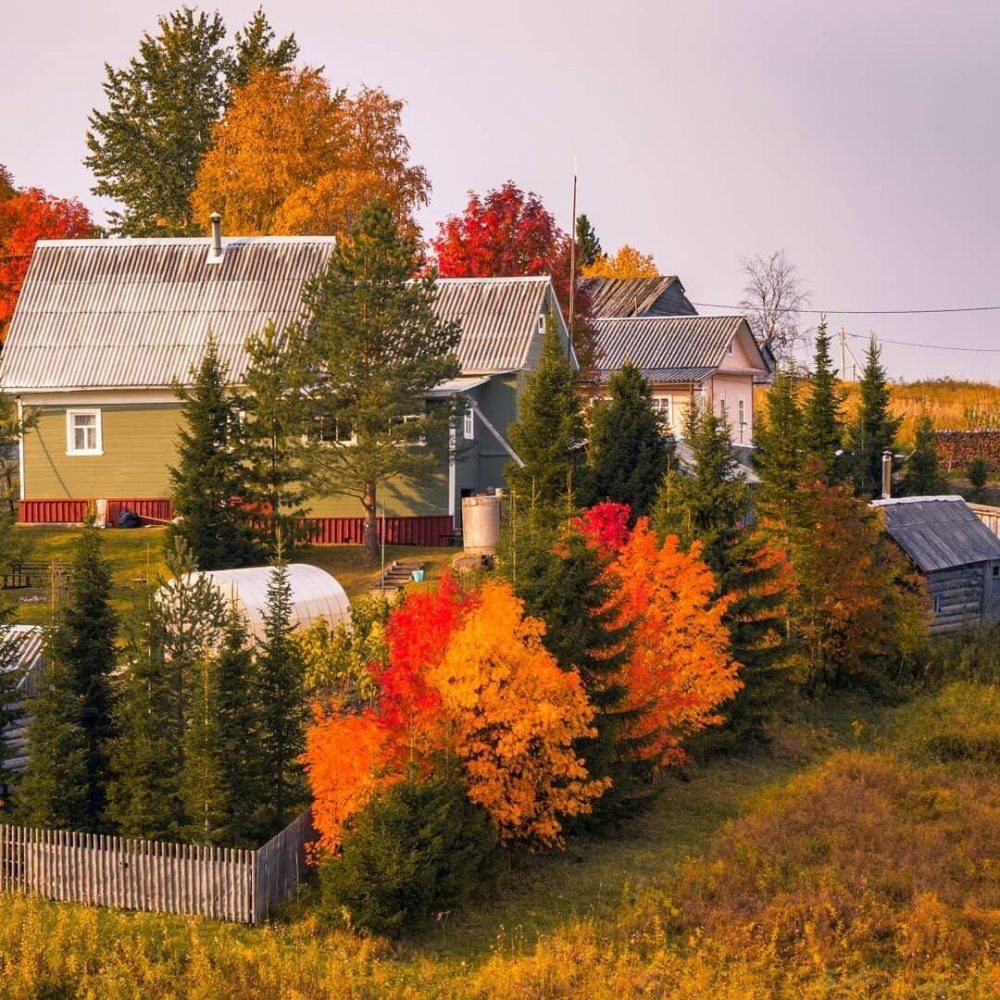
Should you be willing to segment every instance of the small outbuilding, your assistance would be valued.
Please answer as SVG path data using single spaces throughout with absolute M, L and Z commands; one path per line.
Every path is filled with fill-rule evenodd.
M 343 587 L 332 575 L 317 567 L 308 564 L 292 563 L 286 567 L 291 593 L 292 624 L 306 629 L 321 617 L 332 627 L 349 619 L 349 600 Z M 271 566 L 208 571 L 201 574 L 209 578 L 228 603 L 234 603 L 243 615 L 251 636 L 262 638 L 264 634 L 264 617 L 267 607 L 267 592 L 274 572 Z
M 961 496 L 938 496 L 934 497 L 911 497 L 874 501 L 872 505 L 884 514 L 886 531 L 907 555 L 925 578 L 932 603 L 931 633 L 942 633 L 956 630 L 969 625 L 990 624 L 1000 621 L 1000 540 L 973 512 Z

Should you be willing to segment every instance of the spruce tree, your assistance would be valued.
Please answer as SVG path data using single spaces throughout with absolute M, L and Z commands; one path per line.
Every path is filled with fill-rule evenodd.
M 806 462 L 827 484 L 843 478 L 844 466 L 842 451 L 844 428 L 840 413 L 841 397 L 837 387 L 836 371 L 833 367 L 825 317 L 819 325 L 816 336 L 813 369 L 809 382 L 809 391 L 803 407 L 802 422 L 802 446 Z
M 660 535 L 677 534 L 688 549 L 694 541 L 701 545 L 701 557 L 712 570 L 717 582 L 716 596 L 728 595 L 731 600 L 724 619 L 731 635 L 733 656 L 740 664 L 744 686 L 725 709 L 730 727 L 741 735 L 760 735 L 764 722 L 788 684 L 785 672 L 789 651 L 784 635 L 787 598 L 784 561 L 763 535 L 749 527 L 751 495 L 747 482 L 739 473 L 726 420 L 705 407 L 691 409 L 687 433 L 693 466 L 688 472 L 672 471 L 665 480 L 652 522 Z
M 303 505 L 308 495 L 305 485 L 306 473 L 303 461 L 303 394 L 294 367 L 295 359 L 285 351 L 285 340 L 270 322 L 260 334 L 250 338 L 246 346 L 250 362 L 245 378 L 246 387 L 243 456 L 243 500 L 252 513 L 251 528 L 267 558 L 275 558 L 280 538 L 287 558 L 293 558 L 295 542 L 302 538 L 301 520 L 307 512 Z
M 20 794 L 28 807 L 33 822 L 96 833 L 105 828 L 106 794 L 110 776 L 110 743 L 114 733 L 112 675 L 116 664 L 115 641 L 117 622 L 110 605 L 111 571 L 101 556 L 100 533 L 92 524 L 85 528 L 76 544 L 68 602 L 58 613 L 46 644 L 45 665 L 39 692 L 32 702 L 29 732 L 29 771 Z M 65 795 L 65 802 L 55 801 Z
M 946 494 L 949 489 L 948 482 L 941 469 L 936 432 L 929 414 L 923 411 L 918 419 L 915 430 L 915 440 L 914 449 L 905 461 L 904 472 L 900 485 L 900 494 L 904 496 L 930 496 Z
M 622 707 L 627 691 L 615 678 L 629 654 L 630 629 L 616 624 L 618 612 L 604 574 L 605 564 L 595 547 L 590 546 L 579 532 L 565 526 L 548 508 L 530 507 L 504 526 L 499 567 L 525 605 L 525 613 L 545 622 L 546 630 L 542 642 L 564 670 L 577 670 L 597 712 L 594 722 L 597 736 L 580 741 L 577 747 L 591 777 L 612 777 L 613 786 L 596 804 L 590 821 L 600 826 L 634 811 L 648 797 L 646 783 L 650 769 L 635 758 L 621 734 L 623 724 L 632 717 Z
M 874 497 L 880 495 L 882 476 L 882 452 L 892 449 L 900 421 L 890 414 L 890 396 L 885 372 L 880 360 L 880 350 L 874 336 L 870 340 L 860 387 L 860 400 L 856 417 L 849 427 L 848 444 L 852 468 L 855 495 L 861 497 Z
M 183 540 L 199 570 L 205 571 L 253 565 L 262 561 L 263 555 L 252 536 L 248 513 L 240 502 L 245 488 L 242 459 L 241 402 L 227 383 L 227 369 L 220 359 L 214 339 L 209 337 L 203 358 L 197 370 L 192 370 L 192 385 L 188 388 L 176 385 L 175 392 L 183 402 L 182 413 L 184 424 L 179 433 L 178 465 L 169 469 L 174 508 L 178 519 L 169 527 L 165 539 L 167 551 L 172 550 L 178 539 Z
M 555 508 L 566 503 L 576 488 L 574 481 L 582 467 L 582 445 L 585 436 L 580 400 L 576 390 L 577 379 L 565 346 L 558 336 L 553 317 L 549 315 L 538 367 L 528 375 L 520 403 L 518 421 L 509 427 L 510 440 L 523 465 L 509 463 L 505 471 L 506 478 L 522 501 Z
M 583 267 L 593 265 L 597 259 L 603 255 L 602 245 L 586 214 L 581 214 L 576 218 L 575 234 L 579 257 L 577 261 L 577 267 Z
M 256 743 L 257 771 L 261 785 L 261 823 L 265 837 L 277 833 L 288 822 L 290 809 L 303 801 L 305 788 L 298 758 L 304 748 L 305 702 L 304 691 L 304 663 L 298 645 L 292 640 L 292 597 L 286 565 L 280 559 L 274 565 L 268 587 L 266 608 L 264 612 L 264 636 L 258 643 L 256 662 L 257 689 L 256 700 L 260 707 Z
M 137 604 L 126 646 L 116 718 L 118 734 L 112 749 L 113 779 L 109 787 L 109 814 L 121 836 L 174 841 L 182 836 L 184 823 L 178 784 L 183 760 L 183 726 L 176 709 L 177 694 L 165 658 L 163 632 L 153 594 L 145 594 Z
M 215 745 L 211 748 L 220 777 L 219 785 L 225 808 L 218 822 L 218 840 L 229 847 L 257 847 L 270 831 L 260 829 L 258 812 L 269 791 L 261 775 L 256 740 L 263 708 L 257 697 L 256 674 L 253 652 L 242 616 L 230 609 L 222 642 L 215 661 Z
M 775 376 L 773 384 L 766 395 L 764 405 L 756 423 L 754 465 L 761 481 L 756 490 L 755 509 L 763 517 L 773 521 L 782 522 L 788 518 L 795 503 L 795 492 L 805 476 L 805 461 L 801 438 L 802 416 L 796 379 L 791 369 L 782 369 Z
M 637 366 L 627 361 L 609 380 L 609 400 L 596 402 L 590 414 L 590 442 L 588 454 L 588 475 L 580 493 L 583 506 L 608 500 L 630 505 L 633 525 L 637 518 L 650 513 L 673 454 L 673 440 L 665 434 L 659 414 L 654 408 L 650 387 Z

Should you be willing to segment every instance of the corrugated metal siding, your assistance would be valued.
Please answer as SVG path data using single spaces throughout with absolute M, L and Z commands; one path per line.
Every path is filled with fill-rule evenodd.
M 975 515 L 960 497 L 944 497 L 926 500 L 905 498 L 901 500 L 875 501 L 872 506 L 879 508 L 885 516 L 886 528 L 890 535 L 910 557 L 922 572 L 927 573 L 1000 559 L 1000 540 Z
M 689 381 L 689 376 L 669 380 L 667 372 L 712 371 L 720 367 L 730 344 L 745 321 L 741 316 L 685 316 L 681 317 L 639 317 L 623 319 L 607 318 L 595 321 L 596 337 L 602 372 L 616 371 L 627 359 L 645 372 L 659 372 L 661 380 Z
M 325 264 L 334 246 L 333 237 L 261 237 L 225 241 L 222 264 L 206 264 L 209 240 L 40 241 L 36 248 L 11 325 L 5 350 L 5 385 L 14 390 L 169 386 L 174 379 L 186 380 L 191 368 L 198 366 L 209 331 L 213 334 L 233 381 L 241 380 L 246 366 L 244 340 L 272 320 L 280 327 L 301 314 L 300 292 L 304 281 Z
M 19 520 L 23 523 L 81 523 L 85 520 L 89 503 L 88 499 L 28 499 L 19 501 Z M 169 522 L 173 517 L 172 502 L 167 498 L 108 498 L 107 522 L 116 526 L 121 511 L 126 510 L 134 512 L 142 519 L 154 523 Z
M 519 370 L 525 366 L 532 339 L 537 335 L 539 318 L 542 314 L 550 281 L 549 277 L 526 277 L 522 278 L 451 278 L 438 280 L 437 314 L 444 320 L 457 320 L 461 322 L 462 334 L 458 355 L 463 375 L 492 374 Z

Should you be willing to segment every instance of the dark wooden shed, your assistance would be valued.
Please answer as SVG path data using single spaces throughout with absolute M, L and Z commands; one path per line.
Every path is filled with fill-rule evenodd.
M 926 579 L 933 612 L 930 629 L 933 634 L 952 631 L 971 625 L 1000 622 L 1000 541 L 958 495 L 933 497 L 912 497 L 874 501 L 873 506 L 882 510 L 887 533 L 907 554 Z

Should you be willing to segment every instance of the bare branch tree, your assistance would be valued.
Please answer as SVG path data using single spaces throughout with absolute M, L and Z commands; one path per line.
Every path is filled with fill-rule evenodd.
M 783 250 L 776 250 L 766 257 L 759 254 L 741 259 L 747 280 L 740 303 L 756 336 L 762 341 L 768 342 L 779 364 L 785 365 L 792 362 L 795 349 L 803 340 L 799 326 L 800 312 L 810 304 L 810 294 L 803 289 L 794 264 L 787 260 Z

